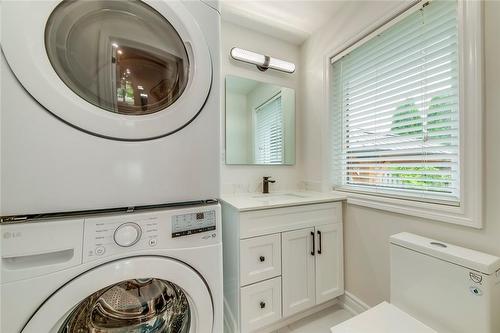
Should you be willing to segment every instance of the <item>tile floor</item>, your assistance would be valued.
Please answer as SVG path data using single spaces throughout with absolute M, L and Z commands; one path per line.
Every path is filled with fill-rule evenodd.
M 296 322 L 291 324 L 288 326 L 280 329 L 273 333 L 330 333 L 330 328 L 335 325 L 353 317 L 353 314 L 337 305 L 328 308 Z

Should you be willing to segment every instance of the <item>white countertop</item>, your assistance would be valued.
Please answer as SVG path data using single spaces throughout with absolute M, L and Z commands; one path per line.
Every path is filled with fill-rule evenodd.
M 222 196 L 221 200 L 240 211 L 248 211 L 273 208 L 320 203 L 332 202 L 346 200 L 347 196 L 329 192 L 301 191 L 289 191 L 285 192 L 275 192 L 267 194 L 257 193 L 227 194 Z

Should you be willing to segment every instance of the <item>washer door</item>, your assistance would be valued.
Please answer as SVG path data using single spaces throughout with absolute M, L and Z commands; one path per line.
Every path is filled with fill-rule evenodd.
M 23 329 L 22 333 L 38 333 L 43 332 L 56 333 L 94 332 L 107 333 L 212 333 L 213 321 L 213 307 L 211 295 L 203 279 L 191 268 L 177 261 L 163 257 L 144 256 L 120 260 L 99 266 L 70 281 L 53 294 L 38 310 Z
M 64 121 L 84 131 L 105 137 L 122 140 L 146 140 L 171 134 L 189 124 L 201 110 L 208 96 L 212 80 L 212 65 L 209 49 L 202 32 L 195 19 L 180 1 L 118 1 L 108 0 L 94 1 L 76 0 L 72 1 L 6 1 L 2 7 L 3 30 L 10 33 L 2 35 L 2 48 L 9 64 L 20 82 L 33 97 L 49 111 Z

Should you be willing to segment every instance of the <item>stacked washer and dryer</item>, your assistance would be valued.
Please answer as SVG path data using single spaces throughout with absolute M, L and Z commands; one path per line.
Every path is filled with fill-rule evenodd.
M 219 162 L 220 90 L 219 73 L 220 16 L 217 1 L 136 0 L 124 1 L 2 1 L 1 110 L 1 191 L 0 196 L 1 234 L 1 333 L 87 332 L 212 333 L 222 332 L 222 277 L 220 208 L 216 200 L 219 194 Z

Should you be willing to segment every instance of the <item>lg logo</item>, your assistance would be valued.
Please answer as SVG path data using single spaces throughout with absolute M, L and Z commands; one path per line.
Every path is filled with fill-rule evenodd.
M 22 237 L 22 233 L 20 232 L 7 232 L 3 233 L 3 238 L 6 239 L 18 238 Z
M 201 238 L 204 240 L 212 238 L 215 238 L 216 236 L 216 234 L 214 233 L 210 235 L 206 235 Z

